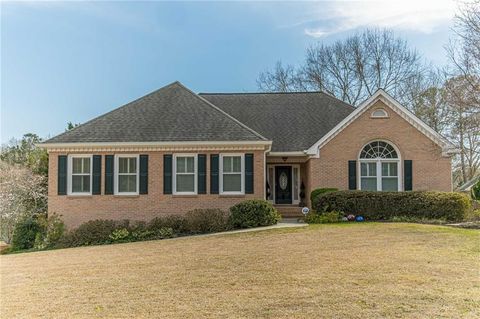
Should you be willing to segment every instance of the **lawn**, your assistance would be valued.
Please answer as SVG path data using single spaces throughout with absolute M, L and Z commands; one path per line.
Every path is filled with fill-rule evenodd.
M 383 318 L 480 318 L 480 231 L 437 226 L 406 224 L 365 224 L 316 225 L 305 228 L 270 230 L 261 232 L 177 239 L 58 250 L 0 256 L 1 268 L 1 318 L 138 318 L 153 317 L 176 318 Z

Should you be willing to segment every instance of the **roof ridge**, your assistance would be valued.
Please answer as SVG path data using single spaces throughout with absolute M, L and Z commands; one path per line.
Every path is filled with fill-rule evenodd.
M 318 94 L 323 95 L 335 100 L 339 101 L 344 104 L 354 109 L 356 108 L 356 107 L 334 96 L 329 93 L 322 91 L 294 91 L 290 92 L 239 92 L 235 93 L 227 92 L 220 92 L 216 93 L 214 92 L 210 93 L 204 92 L 198 93 L 199 96 L 225 95 L 232 95 L 230 96 L 239 95 L 270 95 L 279 94 L 283 95 L 283 94 L 287 95 L 302 94 Z
M 60 137 L 68 133 L 74 132 L 76 130 L 94 121 L 126 107 L 135 102 L 139 100 L 152 95 L 158 92 L 174 85 L 182 85 L 179 81 L 175 81 L 173 82 L 153 91 L 136 99 L 118 107 L 111 110 L 98 116 L 94 117 L 94 118 L 71 129 L 54 136 L 38 144 L 43 144 L 48 142 L 51 139 L 55 138 Z
M 232 116 L 215 105 L 198 94 L 197 94 L 181 83 L 177 81 L 176 83 L 198 98 L 200 100 L 218 112 L 232 120 L 255 135 L 262 139 L 266 141 L 270 140 L 266 138 L 265 137 L 249 127 Z

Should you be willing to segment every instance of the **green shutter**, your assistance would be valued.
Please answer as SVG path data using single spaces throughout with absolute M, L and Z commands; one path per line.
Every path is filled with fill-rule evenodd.
M 355 160 L 352 160 L 348 161 L 348 180 L 349 190 L 356 190 L 357 188 L 357 163 Z
M 57 179 L 58 177 L 57 186 L 57 191 L 58 195 L 66 195 L 67 193 L 67 156 L 63 155 L 59 155 L 58 158 L 58 168 Z
M 163 182 L 164 180 L 163 186 L 164 190 L 163 193 L 166 194 L 172 194 L 172 155 L 167 155 L 167 153 L 164 157 Z
M 139 193 L 142 194 L 148 194 L 148 155 L 140 155 L 139 159 L 140 161 L 140 165 L 139 170 L 140 168 Z
M 206 194 L 206 155 L 204 154 L 199 154 L 197 159 L 198 171 L 197 184 L 198 182 L 197 189 L 198 194 Z
M 218 194 L 219 192 L 219 155 L 217 154 L 211 154 L 210 159 L 210 193 L 213 194 Z
M 253 194 L 254 192 L 254 154 L 245 154 L 245 193 L 248 194 Z
M 106 155 L 105 158 L 105 187 L 104 194 L 106 195 L 110 195 L 114 193 L 114 156 L 112 155 Z
M 101 155 L 93 155 L 92 180 L 92 194 L 95 195 L 100 195 L 101 193 Z
M 412 167 L 412 160 L 404 160 L 404 190 L 407 191 L 412 191 L 413 189 Z

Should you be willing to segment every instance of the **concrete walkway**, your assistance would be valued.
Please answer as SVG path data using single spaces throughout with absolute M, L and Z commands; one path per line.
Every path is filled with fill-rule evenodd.
M 275 225 L 260 227 L 241 229 L 229 231 L 213 233 L 205 234 L 194 235 L 184 236 L 167 239 L 162 240 L 174 240 L 190 238 L 195 237 L 204 237 L 224 235 L 240 233 L 244 233 L 261 231 L 273 229 L 292 228 L 305 227 L 309 225 L 306 223 L 300 222 L 295 219 L 284 219 Z

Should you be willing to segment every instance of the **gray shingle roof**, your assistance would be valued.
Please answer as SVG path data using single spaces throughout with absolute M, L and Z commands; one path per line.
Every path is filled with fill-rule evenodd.
M 261 141 L 266 139 L 254 131 L 188 89 L 178 82 L 173 83 L 90 121 L 71 130 L 54 137 L 44 142 L 45 144 L 56 143 L 128 142 L 213 141 Z
M 273 141 L 272 152 L 304 151 L 310 147 L 353 111 L 354 107 L 339 100 L 327 94 L 319 92 L 305 92 L 295 93 L 202 93 L 198 94 L 206 99 L 265 137 Z

